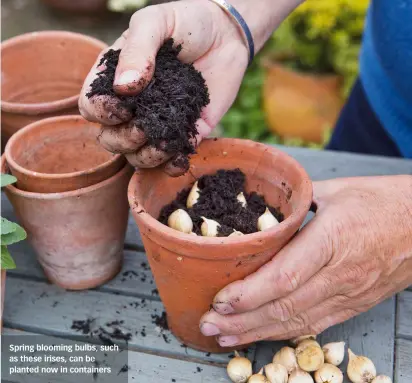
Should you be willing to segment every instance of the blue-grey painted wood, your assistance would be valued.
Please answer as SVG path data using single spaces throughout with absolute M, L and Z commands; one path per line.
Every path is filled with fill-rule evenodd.
M 342 324 L 330 328 L 318 336 L 318 342 L 322 345 L 334 341 L 345 341 L 347 347 L 357 354 L 368 356 L 375 364 L 379 373 L 393 377 L 395 326 L 395 297 L 389 299 L 365 313 Z M 256 369 L 270 362 L 277 351 L 287 343 L 284 342 L 264 342 L 256 349 Z M 344 362 L 340 367 L 345 373 L 347 365 L 347 352 Z M 350 383 L 350 381 L 345 377 L 344 383 Z
M 127 373 L 127 381 L 139 383 L 168 382 L 172 382 L 172 378 L 176 383 L 218 383 L 229 382 L 225 368 L 174 359 L 133 351 L 128 351 L 128 360 L 127 364 L 130 370 Z M 53 383 L 93 382 L 100 383 L 114 383 L 113 380 L 109 380 L 107 375 L 98 374 L 94 379 L 91 377 L 67 375 L 53 375 Z M 106 357 L 98 362 L 103 366 L 107 365 L 104 362 L 115 371 L 120 371 L 126 361 L 123 354 L 111 353 Z M 6 335 L 27 336 L 36 334 L 6 329 L 5 330 Z M 47 344 L 53 343 L 60 344 L 59 338 L 49 336 L 45 336 L 40 339 Z M 16 383 L 28 383 L 27 376 L 16 376 L 9 382 Z M 37 378 L 30 374 L 30 383 L 45 383 L 44 377 Z M 42 353 L 35 353 L 31 356 L 42 356 Z M 125 382 L 124 378 L 119 377 L 119 382 Z M 72 344 L 69 342 L 65 341 L 64 344 Z
M 412 291 L 405 291 L 399 294 L 398 293 L 397 316 L 397 327 L 396 331 L 398 337 L 406 338 L 412 341 Z
M 144 248 L 142 240 L 140 235 L 139 230 L 131 214 L 129 214 L 128 223 L 125 239 L 125 247 L 128 248 L 140 251 L 144 251 Z
M 296 159 L 306 170 L 313 180 L 322 180 L 341 177 L 370 176 L 408 174 L 412 174 L 412 161 L 410 160 L 383 157 L 379 156 L 371 156 L 348 153 L 341 153 L 330 151 L 323 151 L 281 146 L 276 146 Z
M 71 292 L 43 282 L 8 276 L 6 283 L 6 293 L 3 320 L 5 326 L 26 331 L 69 338 L 80 335 L 85 341 L 89 341 L 89 336 L 80 334 L 71 328 L 73 320 L 81 320 L 94 319 L 92 330 L 101 327 L 110 331 L 107 323 L 123 319 L 122 332 L 131 333 L 132 337 L 127 346 L 132 350 L 145 352 L 208 363 L 226 364 L 229 359 L 229 354 L 208 354 L 185 347 L 168 331 L 162 330 L 153 323 L 152 315 L 161 315 L 164 310 L 162 302 L 120 295 L 111 294 L 98 291 L 87 291 Z M 249 357 L 253 358 L 255 349 L 251 348 Z
M 412 383 L 412 341 L 404 339 L 397 339 L 396 346 L 396 355 L 395 374 L 394 383 Z
M 153 277 L 148 265 L 145 253 L 126 250 L 124 252 L 124 261 L 121 272 L 112 280 L 104 285 L 97 288 L 97 290 L 106 292 L 151 299 L 155 300 L 159 300 L 159 298 Z M 9 271 L 8 275 L 42 281 L 48 281 L 41 267 L 36 258 L 34 252 L 27 242 L 21 242 L 21 243 L 11 246 L 10 250 L 16 263 L 17 268 Z

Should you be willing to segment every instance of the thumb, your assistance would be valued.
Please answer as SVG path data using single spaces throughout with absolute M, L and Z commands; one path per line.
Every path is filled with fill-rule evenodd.
M 149 7 L 135 13 L 132 17 L 130 22 L 129 29 L 126 33 L 126 42 L 120 54 L 119 61 L 117 67 L 113 87 L 117 94 L 124 95 L 136 95 L 148 85 L 153 76 L 155 68 L 155 61 L 157 53 L 161 46 L 167 38 L 168 25 L 166 13 L 162 8 L 153 10 L 154 7 Z

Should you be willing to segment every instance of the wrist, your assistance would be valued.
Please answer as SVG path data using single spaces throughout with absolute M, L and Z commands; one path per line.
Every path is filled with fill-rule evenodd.
M 254 40 L 256 52 L 259 51 L 285 18 L 299 5 L 305 0 L 260 0 L 256 1 L 244 0 L 226 0 L 242 15 L 251 31 Z

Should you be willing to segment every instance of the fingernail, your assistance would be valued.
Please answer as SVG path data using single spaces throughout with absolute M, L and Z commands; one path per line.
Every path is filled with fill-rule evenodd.
M 238 344 L 239 340 L 240 339 L 236 336 L 223 336 L 218 338 L 218 342 L 220 346 L 225 347 L 230 347 L 235 345 Z
M 140 73 L 134 70 L 130 70 L 123 72 L 115 81 L 115 85 L 121 86 L 124 85 L 130 85 L 139 81 L 140 79 Z
M 215 311 L 222 315 L 225 315 L 230 314 L 234 312 L 234 308 L 228 303 L 218 302 L 220 303 L 214 303 L 213 305 L 213 309 L 214 307 Z
M 216 325 L 209 323 L 205 322 L 201 324 L 200 329 L 203 335 L 208 336 L 214 336 L 220 334 L 220 330 Z

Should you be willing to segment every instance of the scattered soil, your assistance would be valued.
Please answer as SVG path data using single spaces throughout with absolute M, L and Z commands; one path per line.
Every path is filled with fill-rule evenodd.
M 173 161 L 176 165 L 187 166 L 189 155 L 195 153 L 194 139 L 198 131 L 196 125 L 202 110 L 210 102 L 208 89 L 204 79 L 192 64 L 183 63 L 178 59 L 178 55 L 182 49 L 181 45 L 174 47 L 174 40 L 169 38 L 160 49 L 157 56 L 154 76 L 152 80 L 141 93 L 135 96 L 118 96 L 113 89 L 113 84 L 115 73 L 119 58 L 120 50 L 110 50 L 103 56 L 98 66 L 105 64 L 105 69 L 101 71 L 91 85 L 91 90 L 87 95 L 88 99 L 96 95 L 104 95 L 115 96 L 121 100 L 121 106 L 126 107 L 133 114 L 135 124 L 144 131 L 149 143 L 158 149 L 176 155 Z
M 91 318 L 93 319 L 81 320 L 73 320 L 71 328 L 72 329 L 76 331 L 86 335 L 90 333 L 91 331 L 91 325 L 94 321 L 95 319 Z
M 125 324 L 123 320 L 118 321 L 118 320 L 106 323 L 106 326 L 113 330 L 110 332 L 101 327 L 92 331 L 91 326 L 95 319 L 91 319 L 83 320 L 73 320 L 71 328 L 72 329 L 85 335 L 99 338 L 101 342 L 107 345 L 114 345 L 113 340 L 122 340 L 127 342 L 131 340 L 132 336 L 131 332 L 125 333 L 119 326 Z
M 156 314 L 151 315 L 152 321 L 152 323 L 159 327 L 163 330 L 169 330 L 169 329 L 166 312 L 164 310 L 160 316 Z
M 249 194 L 245 190 L 245 174 L 239 169 L 232 170 L 220 170 L 213 175 L 206 175 L 198 179 L 199 195 L 198 201 L 192 208 L 188 209 L 186 205 L 187 198 L 190 192 L 191 188 L 185 189 L 179 193 L 174 201 L 163 208 L 160 213 L 159 221 L 166 225 L 169 217 L 175 210 L 182 209 L 189 213 L 194 225 L 193 230 L 196 234 L 201 235 L 200 227 L 203 222 L 202 216 L 216 221 L 221 225 L 219 231 L 218 236 L 223 237 L 230 235 L 234 229 L 248 235 L 257 231 L 257 223 L 259 216 L 263 214 L 267 206 L 272 213 L 281 223 L 285 218 L 278 208 L 267 205 L 264 197 L 259 195 L 255 192 Z M 245 209 L 237 199 L 237 195 L 242 191 L 248 203 Z
M 120 375 L 121 373 L 125 373 L 129 371 L 130 368 L 126 363 L 119 371 L 117 375 Z

